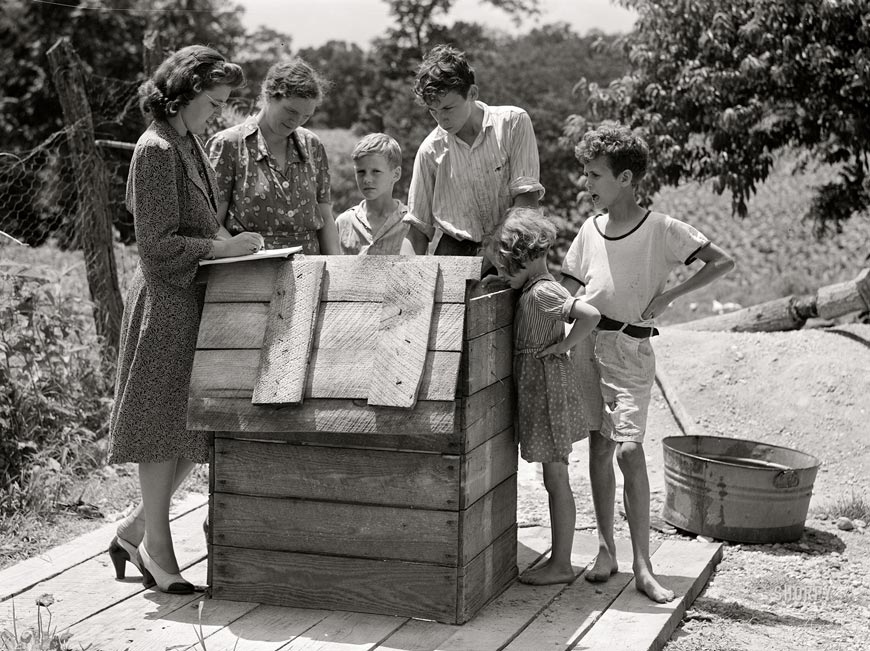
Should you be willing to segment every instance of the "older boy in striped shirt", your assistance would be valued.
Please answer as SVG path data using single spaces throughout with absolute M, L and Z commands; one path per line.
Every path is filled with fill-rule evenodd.
M 420 145 L 416 155 L 409 194 L 409 211 L 403 220 L 411 225 L 402 251 L 425 254 L 437 232 L 440 236 L 434 250 L 435 255 L 482 255 L 484 241 L 502 221 L 508 208 L 515 206 L 536 208 L 545 190 L 539 181 L 539 161 L 536 140 L 530 118 L 524 110 L 513 106 L 489 106 L 479 101 L 474 72 L 463 53 L 450 46 L 440 45 L 429 52 L 421 64 L 415 80 L 415 92 L 427 106 L 438 125 Z

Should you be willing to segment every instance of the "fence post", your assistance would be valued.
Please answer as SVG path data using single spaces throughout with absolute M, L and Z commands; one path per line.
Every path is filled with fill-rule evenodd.
M 112 225 L 108 210 L 108 184 L 104 165 L 96 149 L 92 116 L 85 92 L 85 84 L 79 60 L 68 38 L 62 37 L 47 52 L 55 86 L 62 106 L 68 142 L 72 156 L 78 197 L 78 225 L 79 243 L 84 253 L 87 279 L 93 304 L 96 330 L 103 342 L 103 361 L 109 369 L 115 365 L 123 307 L 123 301 L 120 293 L 113 247 Z

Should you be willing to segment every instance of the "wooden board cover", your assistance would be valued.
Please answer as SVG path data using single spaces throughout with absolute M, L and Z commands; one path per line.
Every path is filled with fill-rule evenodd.
M 439 271 L 437 264 L 422 264 L 412 261 L 394 266 L 387 275 L 386 289 L 381 307 L 381 316 L 378 332 L 378 341 L 373 360 L 368 396 L 368 405 L 407 408 L 413 407 L 417 400 L 417 394 L 423 374 L 433 310 L 435 287 Z
M 296 404 L 302 402 L 321 292 L 324 265 L 324 261 L 284 261 L 278 272 L 270 305 L 263 346 L 260 352 L 258 371 L 252 397 L 252 404 Z

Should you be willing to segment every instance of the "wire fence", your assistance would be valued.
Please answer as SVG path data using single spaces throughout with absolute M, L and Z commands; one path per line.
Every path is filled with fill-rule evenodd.
M 118 268 L 130 268 L 130 256 L 120 244 L 133 241 L 133 222 L 124 205 L 126 182 L 133 145 L 127 142 L 140 132 L 143 125 L 137 102 L 137 90 L 140 80 L 122 80 L 89 73 L 80 63 L 71 47 L 67 44 L 56 52 L 62 63 L 54 63 L 58 102 L 62 104 L 66 125 L 29 150 L 0 151 L 0 281 L 0 297 L 5 305 L 16 300 L 16 289 L 21 287 L 21 278 L 53 279 L 59 268 L 66 269 L 79 282 L 67 284 L 78 290 L 75 299 L 90 304 L 105 362 L 112 362 L 122 308 Z M 69 88 L 72 83 L 78 105 L 72 111 Z M 94 233 L 104 233 L 104 243 Z

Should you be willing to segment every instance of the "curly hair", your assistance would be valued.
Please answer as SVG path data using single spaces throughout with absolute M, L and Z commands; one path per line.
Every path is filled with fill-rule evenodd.
M 425 56 L 418 69 L 414 84 L 414 92 L 424 103 L 429 104 L 436 102 L 447 93 L 453 91 L 466 98 L 469 90 L 475 83 L 475 75 L 474 70 L 469 64 L 464 53 L 451 46 L 442 44 L 435 47 Z
M 241 67 L 228 61 L 214 49 L 200 45 L 193 45 L 182 48 L 165 59 L 150 78 L 138 88 L 140 109 L 144 115 L 162 119 L 173 116 L 203 91 L 222 85 L 235 89 L 245 85 L 245 77 Z
M 516 273 L 530 261 L 546 255 L 548 250 L 557 239 L 557 230 L 554 224 L 547 220 L 538 209 L 514 207 L 507 211 L 505 220 L 496 230 L 488 241 L 486 247 L 491 259 L 503 267 L 510 274 Z
M 366 155 L 375 154 L 381 154 L 392 168 L 400 167 L 402 163 L 402 154 L 400 146 L 396 140 L 388 135 L 383 133 L 372 133 L 365 136 L 357 143 L 352 152 L 351 157 L 355 161 Z
M 332 84 L 314 70 L 305 60 L 299 57 L 294 58 L 274 64 L 269 68 L 262 85 L 261 96 L 261 101 L 278 100 L 291 97 L 316 100 L 319 104 Z
M 590 161 L 603 156 L 612 172 L 617 175 L 626 170 L 632 171 L 633 184 L 638 183 L 645 175 L 647 171 L 649 155 L 649 147 L 642 137 L 631 131 L 628 127 L 613 123 L 605 122 L 597 128 L 584 134 L 580 142 L 575 146 L 575 156 L 580 163 L 585 165 Z

